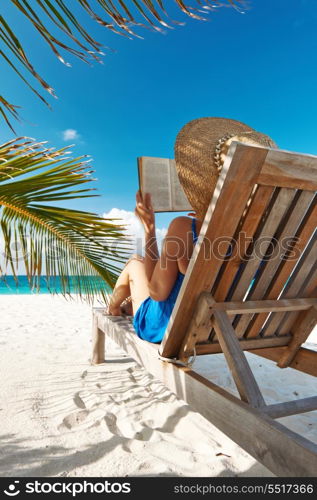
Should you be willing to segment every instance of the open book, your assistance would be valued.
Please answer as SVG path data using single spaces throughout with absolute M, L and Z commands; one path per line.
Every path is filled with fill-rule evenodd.
M 186 197 L 179 181 L 175 165 L 175 160 L 171 159 L 150 157 L 138 157 L 139 186 L 142 194 L 149 193 L 151 196 L 154 212 L 172 212 L 191 211 L 192 209 Z

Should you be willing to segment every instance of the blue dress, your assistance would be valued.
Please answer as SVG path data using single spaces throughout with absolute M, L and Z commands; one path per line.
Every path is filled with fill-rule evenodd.
M 149 297 L 142 302 L 135 314 L 133 324 L 137 334 L 142 339 L 154 343 L 160 343 L 162 340 L 170 317 L 184 278 L 184 274 L 179 271 L 174 285 L 167 299 L 163 301 L 156 301 Z M 196 219 L 192 219 L 192 225 L 193 243 L 195 244 L 198 238 L 196 230 Z

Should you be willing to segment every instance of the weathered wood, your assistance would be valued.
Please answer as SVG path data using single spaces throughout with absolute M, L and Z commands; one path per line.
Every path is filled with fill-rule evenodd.
M 187 353 L 193 353 L 196 343 L 207 340 L 211 327 L 211 310 L 215 301 L 209 293 L 202 293 L 198 300 L 197 305 L 194 312 L 179 352 L 178 358 L 183 362 L 188 359 Z
M 304 219 L 296 236 L 297 239 L 286 259 L 281 262 L 276 273 L 273 277 L 264 298 L 267 299 L 277 299 L 279 296 L 287 280 L 291 274 L 304 250 L 311 236 L 316 225 L 317 215 L 317 209 L 316 196 L 313 204 Z M 251 320 L 251 324 L 246 332 L 247 338 L 257 337 L 268 316 L 266 313 L 261 313 Z M 291 257 L 293 251 L 298 258 Z
M 254 236 L 275 188 L 263 186 L 257 186 L 257 189 L 241 226 L 238 233 L 234 237 L 234 241 L 236 245 L 233 249 L 234 254 L 223 266 L 222 274 L 213 295 L 216 301 L 224 301 L 226 298 L 238 270 L 241 264 L 244 260 L 249 248 L 252 243 Z
M 259 184 L 263 185 L 276 186 L 299 189 L 311 191 L 317 191 L 317 160 L 316 156 L 299 154 L 287 151 L 270 149 L 269 151 L 259 177 Z
M 272 312 L 295 311 L 307 310 L 312 306 L 317 304 L 317 298 L 309 298 L 307 299 L 284 299 L 278 300 L 248 300 L 244 302 L 217 302 L 213 304 L 212 309 L 215 310 L 226 311 L 228 315 L 245 314 L 256 312 Z
M 265 262 L 260 276 L 257 277 L 248 295 L 248 300 L 257 300 L 265 297 L 268 289 L 280 265 L 281 261 L 287 253 L 288 247 L 287 241 L 293 241 L 307 210 L 315 196 L 315 193 L 304 191 L 306 192 L 297 192 L 290 207 L 289 211 L 285 213 L 286 219 L 282 219 L 282 223 L 279 228 L 279 232 L 274 235 L 274 247 L 270 259 Z M 242 316 L 235 328 L 238 336 L 245 334 L 253 317 Z M 257 336 L 258 332 L 254 332 L 252 336 Z
M 94 314 L 92 320 L 92 353 L 91 364 L 100 364 L 104 362 L 105 356 L 105 333 L 98 328 L 98 318 L 96 314 Z
M 292 298 L 297 297 L 303 285 L 303 283 L 309 276 L 312 271 L 312 269 L 316 262 L 317 239 L 312 238 L 308 244 L 297 266 L 280 296 L 281 299 Z M 285 313 L 273 313 L 270 317 L 265 326 L 263 336 L 272 336 L 277 331 L 280 324 L 285 317 Z M 304 293 L 301 297 L 305 297 Z
M 224 311 L 213 310 L 214 322 L 214 326 L 218 340 L 224 354 L 229 367 L 242 400 L 248 402 L 254 407 L 260 407 L 265 405 L 265 402 L 250 367 L 237 339 L 235 332 L 227 315 Z
M 295 190 L 291 189 L 282 189 L 278 194 L 273 205 L 261 230 L 258 234 L 253 246 L 252 252 L 244 268 L 239 277 L 239 281 L 233 294 L 231 300 L 242 300 L 248 291 L 252 280 L 259 269 L 259 265 L 263 263 L 263 259 L 271 244 L 271 241 L 278 228 L 285 213 L 289 208 L 295 196 Z M 238 338 L 240 338 L 244 335 L 245 329 L 243 320 L 241 324 L 243 328 L 239 327 L 239 318 L 233 319 Z
M 256 191 L 246 212 L 242 223 L 240 222 L 232 243 L 237 242 L 235 247 L 233 247 L 233 257 L 223 264 L 215 285 L 212 291 L 214 297 L 217 302 L 220 301 L 229 300 L 228 296 L 230 291 L 230 300 L 238 298 L 242 299 L 245 294 L 243 294 L 238 297 L 233 295 L 235 291 L 232 286 L 237 286 L 238 281 L 240 281 L 240 275 L 241 269 L 245 266 L 253 247 L 256 236 L 262 229 L 278 194 L 280 188 L 256 185 Z M 212 330 L 209 340 L 213 340 L 215 335 L 214 330 Z
M 309 477 L 314 476 L 317 466 L 317 446 L 301 436 L 291 431 L 281 424 L 248 405 L 221 388 L 189 369 L 180 367 L 172 363 L 163 362 L 158 359 L 157 346 L 141 340 L 135 334 L 129 322 L 115 323 L 98 312 L 98 327 L 103 331 L 131 356 L 153 375 L 164 383 L 173 392 L 191 406 L 193 410 L 197 411 L 276 475 L 283 477 Z
M 290 364 L 289 367 L 310 375 L 317 377 L 317 351 L 310 350 L 302 347 L 299 350 L 293 360 Z M 254 354 L 276 362 L 278 362 L 281 357 L 284 353 L 288 347 L 270 347 L 272 348 L 260 349 L 249 349 L 248 351 Z
M 239 340 L 239 344 L 242 350 L 260 349 L 264 349 L 268 347 L 275 347 L 284 346 L 288 345 L 291 339 L 291 335 L 286 335 L 279 337 L 263 338 L 259 338 L 245 339 Z M 222 348 L 218 342 L 212 342 L 214 343 L 197 344 L 195 350 L 196 348 L 196 354 L 199 355 L 216 354 L 222 352 Z M 186 357 L 193 355 L 193 351 L 189 351 L 186 353 Z
M 292 328 L 292 338 L 289 344 L 287 349 L 279 361 L 278 364 L 279 367 L 284 368 L 290 365 L 300 347 L 307 339 L 309 335 L 312 331 L 314 327 L 317 323 L 317 307 L 313 306 L 307 311 L 303 311 L 297 319 L 295 323 Z
M 316 301 L 317 299 L 317 261 L 314 269 L 311 273 L 306 281 L 303 285 L 298 294 L 299 296 L 306 297 L 314 297 Z M 297 323 L 297 319 L 300 313 L 298 311 L 294 311 L 288 313 L 283 319 L 278 327 L 277 332 L 278 335 L 282 335 L 286 332 L 294 331 L 294 324 Z
M 237 144 L 230 147 L 229 153 L 223 167 L 219 178 L 196 245 L 189 265 L 161 346 L 161 352 L 164 357 L 173 357 L 177 355 L 192 316 L 197 299 L 202 291 L 210 291 L 223 261 L 219 258 L 212 245 L 225 235 L 227 239 L 233 236 L 250 195 L 256 183 L 257 177 L 267 154 L 267 150 L 260 148 L 246 148 L 241 145 Z
M 268 405 L 264 408 L 260 410 L 272 418 L 278 418 L 317 410 L 317 397 L 309 397 L 301 399 L 287 402 L 270 405 Z

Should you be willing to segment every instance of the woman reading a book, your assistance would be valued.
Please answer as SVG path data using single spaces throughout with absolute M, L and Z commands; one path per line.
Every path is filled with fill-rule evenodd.
M 184 126 L 176 138 L 175 151 L 176 168 L 182 186 L 194 212 L 186 216 L 176 217 L 171 223 L 164 241 L 161 255 L 159 255 L 155 232 L 155 217 L 149 193 L 143 195 L 138 191 L 136 198 L 136 207 L 135 212 L 142 224 L 145 232 L 145 258 L 135 255 L 129 260 L 118 279 L 109 304 L 109 315 L 121 315 L 124 309 L 124 301 L 131 296 L 134 319 L 133 323 L 137 334 L 142 339 L 156 343 L 161 342 L 183 281 L 199 233 L 231 141 L 237 141 L 271 147 L 276 147 L 275 143 L 266 135 L 256 132 L 245 124 L 232 120 L 220 118 L 202 118 L 190 122 Z
M 140 338 L 156 343 L 161 342 L 179 291 L 201 226 L 201 222 L 194 218 L 182 216 L 174 219 L 171 223 L 164 241 L 160 257 L 155 232 L 155 215 L 151 203 L 151 197 L 147 193 L 143 199 L 139 190 L 136 196 L 136 207 L 135 212 L 143 226 L 145 234 L 145 258 L 135 255 L 129 260 L 117 281 L 109 306 L 109 315 L 122 315 L 121 305 L 127 297 L 131 296 L 134 319 L 134 326 Z

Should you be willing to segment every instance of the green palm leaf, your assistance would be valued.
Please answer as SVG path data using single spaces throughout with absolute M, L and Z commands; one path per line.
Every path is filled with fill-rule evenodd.
M 88 63 L 92 61 L 101 61 L 100 57 L 104 55 L 101 44 L 93 38 L 82 24 L 77 20 L 77 16 L 67 0 L 35 0 L 31 2 L 27 0 L 10 0 L 42 39 L 47 43 L 49 47 L 62 63 L 69 65 L 64 59 L 62 52 L 69 53 Z M 169 27 L 173 24 L 181 24 L 169 18 L 165 5 L 168 1 L 134 0 L 126 1 L 118 0 L 117 5 L 111 0 L 75 0 L 82 11 L 96 22 L 115 33 L 130 37 L 139 36 L 135 31 L 136 27 L 147 27 L 161 32 L 163 27 Z M 24 49 L 18 35 L 0 13 L 0 57 L 15 71 L 17 75 L 44 103 L 48 104 L 44 98 L 29 82 L 22 72 L 24 71 L 35 78 L 46 91 L 55 96 L 53 88 L 41 77 L 32 64 L 31 59 Z M 201 20 L 205 19 L 206 14 L 216 6 L 230 5 L 234 7 L 241 4 L 243 0 L 185 0 L 175 0 L 179 9 L 188 16 Z M 0 114 L 13 131 L 10 119 L 18 117 L 17 107 L 0 95 Z M 64 42 L 62 38 L 69 42 Z
M 19 262 L 23 261 L 31 287 L 39 286 L 39 277 L 45 273 L 48 286 L 53 292 L 57 290 L 57 284 L 61 286 L 61 292 L 65 295 L 75 292 L 92 300 L 96 296 L 100 295 L 106 300 L 107 292 L 114 284 L 120 271 L 120 263 L 125 261 L 129 253 L 130 244 L 125 235 L 124 226 L 119 226 L 112 220 L 107 220 L 93 213 L 50 205 L 54 202 L 95 196 L 94 189 L 83 186 L 92 181 L 90 166 L 87 159 L 83 157 L 68 159 L 69 149 L 65 148 L 56 151 L 45 147 L 43 143 L 38 143 L 31 139 L 21 138 L 0 145 L 0 229 L 4 242 L 4 260 L 0 275 L 4 276 L 9 269 L 16 278 Z

